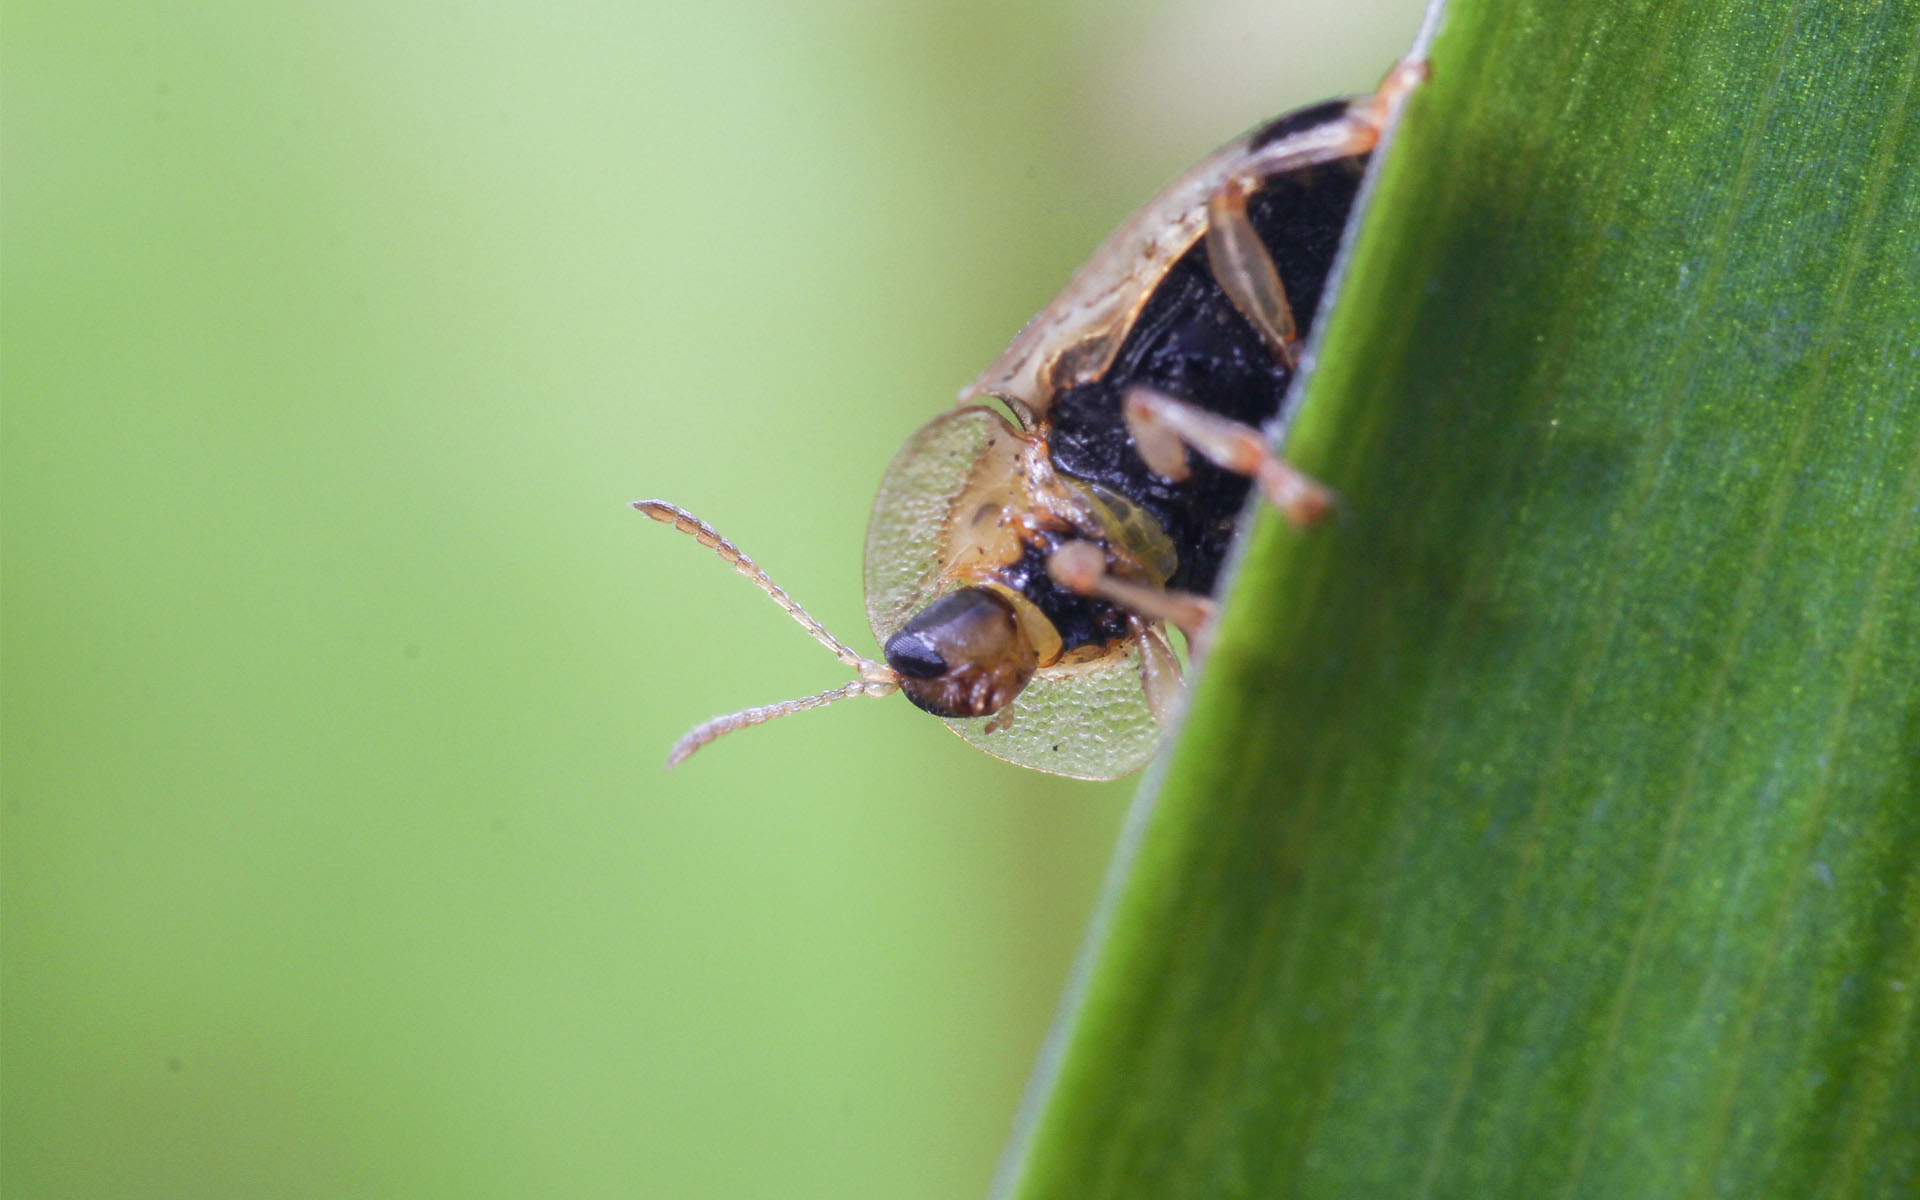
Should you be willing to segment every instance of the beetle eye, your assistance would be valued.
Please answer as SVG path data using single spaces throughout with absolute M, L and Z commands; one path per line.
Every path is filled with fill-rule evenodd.
M 952 718 L 985 716 L 1004 708 L 1030 680 L 1038 662 L 1036 652 L 1009 603 L 991 590 L 970 587 L 948 594 L 924 608 L 888 639 L 883 650 L 887 662 L 901 677 L 901 689 L 915 705 L 935 715 Z
M 914 679 L 930 679 L 945 673 L 947 666 L 935 646 L 924 633 L 903 629 L 888 640 L 884 648 L 884 656 L 889 666 L 902 675 Z

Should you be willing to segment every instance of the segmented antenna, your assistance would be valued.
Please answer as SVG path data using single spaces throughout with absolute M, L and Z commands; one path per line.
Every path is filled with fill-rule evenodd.
M 861 695 L 883 697 L 895 690 L 897 683 L 862 679 L 817 695 L 752 708 L 710 720 L 696 727 L 678 741 L 668 755 L 666 769 L 673 769 L 703 746 L 725 734 L 805 710 L 816 708 Z
M 631 502 L 633 507 L 644 515 L 693 537 L 758 587 L 838 659 L 859 674 L 860 679 L 817 695 L 752 708 L 712 719 L 696 727 L 675 744 L 665 766 L 670 770 L 703 746 L 729 732 L 857 696 L 884 697 L 898 688 L 898 678 L 888 665 L 865 658 L 841 642 L 781 588 L 741 550 L 696 516 L 668 502 L 654 499 Z
M 693 537 L 752 582 L 802 626 L 820 644 L 825 647 L 844 663 L 858 671 L 872 663 L 838 640 L 781 588 L 743 552 L 715 530 L 691 513 L 667 502 L 654 499 L 634 501 L 631 506 L 645 515 Z

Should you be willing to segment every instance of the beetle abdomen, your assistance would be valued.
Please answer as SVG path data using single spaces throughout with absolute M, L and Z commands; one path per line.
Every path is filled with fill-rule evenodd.
M 1170 587 L 1210 594 L 1245 502 L 1250 480 L 1192 456 L 1192 476 L 1176 484 L 1152 474 L 1135 451 L 1120 410 L 1129 389 L 1143 385 L 1244 423 L 1260 426 L 1279 415 L 1292 374 L 1234 306 L 1212 275 L 1204 242 L 1189 248 L 1154 292 L 1106 373 L 1098 380 L 1062 391 L 1050 410 L 1049 452 L 1056 469 L 1132 498 L 1159 520 L 1180 555 Z M 1358 189 L 1365 155 L 1301 169 L 1266 181 L 1249 199 L 1248 214 L 1281 275 L 1296 325 L 1304 337 L 1310 329 Z M 1312 114 L 1308 109 L 1275 125 Z

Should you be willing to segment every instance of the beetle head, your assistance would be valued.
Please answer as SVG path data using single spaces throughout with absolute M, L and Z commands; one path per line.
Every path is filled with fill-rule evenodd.
M 1033 676 L 1039 656 L 1009 601 L 988 588 L 965 587 L 941 597 L 914 615 L 884 646 L 884 659 L 896 674 L 901 691 L 918 707 L 944 719 L 988 716 L 1005 708 Z

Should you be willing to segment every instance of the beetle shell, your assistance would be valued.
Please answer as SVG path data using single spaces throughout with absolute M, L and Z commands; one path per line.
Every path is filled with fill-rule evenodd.
M 962 738 L 1012 763 L 1074 777 L 1110 778 L 1136 771 L 1153 752 L 1160 728 L 1142 686 L 1144 639 L 1161 635 L 1110 601 L 1065 591 L 1043 567 L 1049 552 L 1070 540 L 1092 541 L 1107 552 L 1110 571 L 1150 586 L 1210 593 L 1247 502 L 1249 478 L 1201 460 L 1178 482 L 1157 475 L 1143 462 L 1123 419 L 1122 400 L 1134 386 L 1148 386 L 1238 422 L 1259 427 L 1279 417 L 1293 375 L 1216 281 L 1204 246 L 1207 198 L 1271 146 L 1300 140 L 1348 110 L 1339 101 L 1284 116 L 1211 155 L 1128 221 L 962 397 L 1002 399 L 1016 420 L 976 405 L 938 416 L 907 441 L 886 471 L 868 526 L 865 575 L 870 625 L 883 645 L 919 610 L 956 588 L 993 584 L 1027 598 L 1059 642 L 1005 712 L 989 717 L 945 719 Z M 1343 156 L 1262 179 L 1249 198 L 1247 214 L 1279 273 L 1297 329 L 1309 331 L 1357 192 L 1366 156 Z
M 1314 106 L 1274 120 L 1205 159 L 1123 224 L 962 396 L 963 407 L 934 418 L 911 437 L 886 469 L 868 525 L 864 572 L 869 620 L 886 661 L 873 661 L 838 640 L 734 545 L 692 514 L 664 500 L 635 501 L 635 509 L 696 539 L 763 591 L 856 677 L 820 694 L 742 710 L 699 724 L 673 747 L 669 767 L 725 733 L 854 697 L 902 693 L 977 746 L 1018 765 L 1081 778 L 1108 779 L 1136 771 L 1150 756 L 1181 695 L 1180 664 L 1165 633 L 1171 623 L 1202 650 L 1216 610 L 1209 598 L 1253 485 L 1300 525 L 1325 513 L 1328 493 L 1275 455 L 1264 431 L 1280 415 L 1372 150 L 1402 99 L 1427 74 L 1424 61 L 1404 59 L 1372 96 Z

